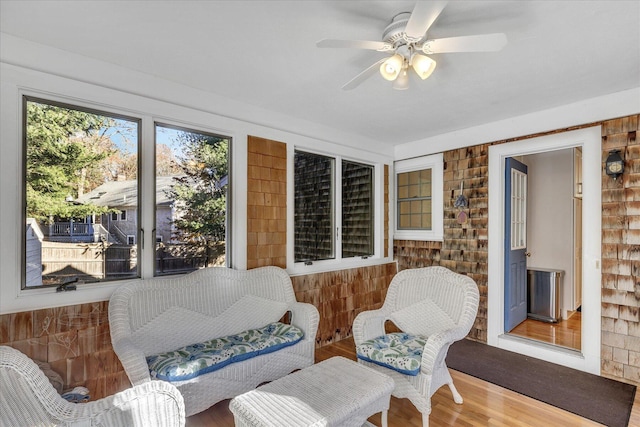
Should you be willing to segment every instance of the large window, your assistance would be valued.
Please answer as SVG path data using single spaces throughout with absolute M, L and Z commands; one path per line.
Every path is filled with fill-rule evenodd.
M 374 167 L 334 157 L 296 150 L 294 157 L 294 198 L 295 202 L 294 215 L 294 261 L 310 264 L 316 261 L 357 257 L 368 257 L 374 254 Z
M 24 97 L 24 189 L 26 236 L 23 243 L 24 274 L 23 287 L 61 286 L 68 282 L 89 283 L 156 275 L 183 273 L 207 266 L 226 265 L 227 202 L 229 147 L 229 138 L 179 127 L 156 124 L 155 147 L 148 143 L 146 149 L 141 137 L 142 119 L 29 97 Z M 141 191 L 143 181 L 151 182 L 155 170 L 155 194 Z M 153 206 L 155 210 L 154 222 L 147 221 Z M 157 244 L 145 248 L 144 239 Z M 155 268 L 149 266 L 155 258 Z
M 224 266 L 226 261 L 227 195 L 229 176 L 229 138 L 183 128 L 156 123 L 156 223 L 154 231 L 156 244 L 155 275 L 174 274 L 208 266 Z
M 443 166 L 442 153 L 413 159 L 395 162 L 395 174 L 396 214 L 394 239 L 417 240 L 433 240 L 438 241 L 443 239 Z
M 139 275 L 137 251 L 134 243 L 138 234 L 137 215 L 126 216 L 127 209 L 136 210 L 138 197 L 138 153 L 140 124 L 138 120 L 46 101 L 26 98 L 24 102 L 25 144 L 24 168 L 25 174 L 24 196 L 26 204 L 25 275 L 24 286 L 31 287 L 62 284 L 69 281 L 92 282 L 134 277 Z

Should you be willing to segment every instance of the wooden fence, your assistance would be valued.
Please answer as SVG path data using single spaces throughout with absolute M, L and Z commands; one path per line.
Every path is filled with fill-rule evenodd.
M 103 243 L 62 243 L 44 241 L 42 245 L 42 266 L 43 284 L 48 285 L 59 284 L 68 279 L 77 278 L 81 281 L 87 282 L 134 277 L 138 276 L 138 254 L 137 245 L 111 245 Z M 200 268 L 217 265 L 224 265 L 224 243 L 207 247 L 176 244 L 157 244 L 155 260 L 157 275 L 175 274 L 192 271 Z

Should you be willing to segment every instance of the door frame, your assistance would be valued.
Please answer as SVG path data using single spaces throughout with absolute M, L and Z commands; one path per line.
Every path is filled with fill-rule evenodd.
M 587 128 L 507 143 L 489 146 L 489 178 L 490 188 L 494 191 L 489 191 L 488 253 L 487 344 L 576 369 L 600 375 L 601 327 L 601 249 L 602 243 L 601 230 L 602 226 L 601 195 L 602 163 L 601 126 Z M 583 188 L 583 235 L 582 288 L 583 292 L 582 313 L 582 351 L 565 350 L 559 347 L 512 336 L 504 333 L 504 226 L 505 158 L 566 149 L 582 146 Z

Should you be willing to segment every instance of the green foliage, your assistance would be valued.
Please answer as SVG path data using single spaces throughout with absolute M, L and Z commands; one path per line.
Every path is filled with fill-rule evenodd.
M 104 135 L 105 130 L 114 126 L 116 120 L 107 117 L 72 109 L 29 101 L 27 105 L 26 154 L 27 216 L 47 221 L 54 217 L 65 218 L 82 218 L 93 213 L 102 213 L 109 210 L 104 207 L 69 203 L 66 198 L 74 199 L 91 187 L 94 187 L 105 178 L 97 171 L 102 161 L 115 152 L 113 142 Z
M 228 174 L 228 140 L 212 136 L 186 132 L 182 132 L 179 137 L 182 143 L 183 150 L 181 160 L 183 176 L 175 177 L 175 183 L 172 187 L 169 196 L 174 199 L 178 215 L 175 225 L 182 240 L 188 242 L 213 242 L 224 241 L 225 237 L 226 209 L 226 185 L 221 184 Z

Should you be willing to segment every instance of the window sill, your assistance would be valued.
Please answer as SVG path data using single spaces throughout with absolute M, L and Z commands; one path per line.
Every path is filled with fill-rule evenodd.
M 4 314 L 49 308 L 90 303 L 109 300 L 115 289 L 125 284 L 141 280 L 141 278 L 132 279 L 108 282 L 89 284 L 82 284 L 78 285 L 76 290 L 60 292 L 56 292 L 56 287 L 44 287 L 21 289 L 15 295 L 10 295 L 2 289 L 0 310 L 0 314 Z
M 431 231 L 405 230 L 394 232 L 393 239 L 396 240 L 404 240 L 427 241 L 441 242 L 444 240 L 443 236 L 443 232 L 438 233 Z
M 376 258 L 372 257 L 366 259 L 358 258 L 342 260 L 318 261 L 311 265 L 304 265 L 304 263 L 296 263 L 293 268 L 286 268 L 290 276 L 298 276 L 344 270 L 349 269 L 387 264 L 395 261 L 391 257 L 383 258 Z

